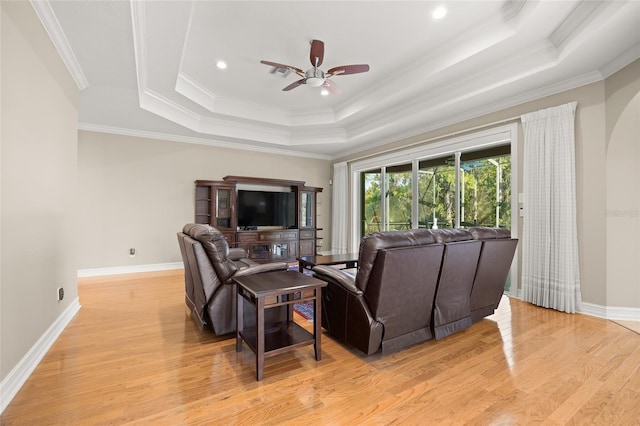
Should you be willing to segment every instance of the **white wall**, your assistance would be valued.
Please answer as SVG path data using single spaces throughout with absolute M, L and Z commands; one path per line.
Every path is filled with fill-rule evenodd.
M 330 161 L 223 148 L 161 140 L 84 131 L 80 131 L 78 159 L 80 212 L 79 227 L 85 231 L 78 243 L 80 270 L 181 262 L 176 234 L 186 224 L 194 221 L 194 180 L 220 180 L 227 175 L 263 177 L 305 181 L 307 185 L 325 188 L 320 195 L 319 222 L 327 246 L 330 233 Z M 129 248 L 136 248 L 136 258 L 129 257 Z
M 76 269 L 77 121 L 78 90 L 29 3 L 2 1 L 1 6 L 2 75 L 1 142 L 1 227 L 0 342 L 0 379 L 4 380 L 49 328 L 77 299 Z M 55 297 L 57 286 L 63 286 L 67 295 L 61 303 Z
M 607 257 L 607 305 L 609 310 L 624 307 L 640 307 L 640 237 L 640 60 L 608 79 L 606 86 L 607 108 L 607 123 L 606 185 L 607 197 L 606 201 Z M 640 321 L 640 313 L 625 319 Z

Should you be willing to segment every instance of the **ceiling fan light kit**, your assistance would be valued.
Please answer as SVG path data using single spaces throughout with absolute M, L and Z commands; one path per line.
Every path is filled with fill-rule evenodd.
M 305 72 L 305 84 L 312 87 L 318 87 L 325 83 L 325 75 L 323 71 L 316 68 L 314 68 Z
M 310 62 L 313 67 L 305 72 L 298 68 L 291 66 L 269 61 L 262 60 L 261 63 L 277 68 L 286 69 L 299 75 L 302 79 L 291 84 L 282 89 L 284 91 L 289 91 L 303 84 L 312 87 L 324 87 L 328 93 L 338 94 L 340 91 L 339 87 L 328 78 L 333 76 L 353 74 L 367 72 L 369 71 L 369 65 L 364 64 L 340 66 L 329 69 L 326 73 L 318 67 L 322 65 L 324 54 L 324 43 L 319 40 L 312 40 L 310 51 Z

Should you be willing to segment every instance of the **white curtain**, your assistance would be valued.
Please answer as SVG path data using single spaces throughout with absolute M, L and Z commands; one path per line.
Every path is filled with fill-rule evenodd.
M 521 116 L 524 133 L 524 222 L 522 243 L 523 263 L 522 283 L 524 300 L 537 305 L 570 313 L 580 311 L 581 300 L 576 219 L 574 129 L 576 102 L 526 114 Z
M 348 234 L 347 230 L 349 205 L 348 207 L 348 174 L 346 161 L 334 164 L 332 192 L 332 212 L 331 253 L 336 254 L 347 253 L 348 241 Z

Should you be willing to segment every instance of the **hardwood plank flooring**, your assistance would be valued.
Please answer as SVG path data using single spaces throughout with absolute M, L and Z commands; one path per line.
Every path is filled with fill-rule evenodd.
M 436 342 L 430 341 L 389 355 L 365 357 L 323 334 L 322 361 L 315 362 L 312 345 L 265 359 L 264 381 L 255 381 L 255 357 L 248 347 L 236 354 L 233 336 L 217 337 L 207 330 L 201 333 L 185 313 L 183 271 L 160 272 L 80 279 L 79 286 L 81 309 L 0 418 L 1 425 L 99 425 L 145 424 L 162 425 L 237 424 L 382 425 L 441 424 L 514 425 L 533 424 L 556 425 L 640 425 L 640 335 L 611 321 L 580 315 L 571 315 L 536 307 L 518 300 L 504 298 L 496 314 L 465 331 Z M 302 326 L 311 327 L 302 317 L 296 318 Z

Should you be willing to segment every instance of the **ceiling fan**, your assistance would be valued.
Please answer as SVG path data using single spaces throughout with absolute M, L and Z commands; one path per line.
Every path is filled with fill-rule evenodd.
M 259 62 L 263 64 L 278 68 L 285 68 L 299 75 L 301 79 L 285 87 L 282 91 L 289 91 L 303 84 L 313 87 L 324 87 L 331 93 L 335 94 L 340 93 L 339 87 L 328 78 L 335 76 L 361 73 L 369 71 L 369 65 L 365 64 L 339 66 L 332 68 L 325 72 L 318 68 L 322 65 L 324 53 L 324 43 L 319 40 L 311 40 L 310 61 L 313 67 L 305 72 L 298 68 L 291 66 L 263 60 Z

